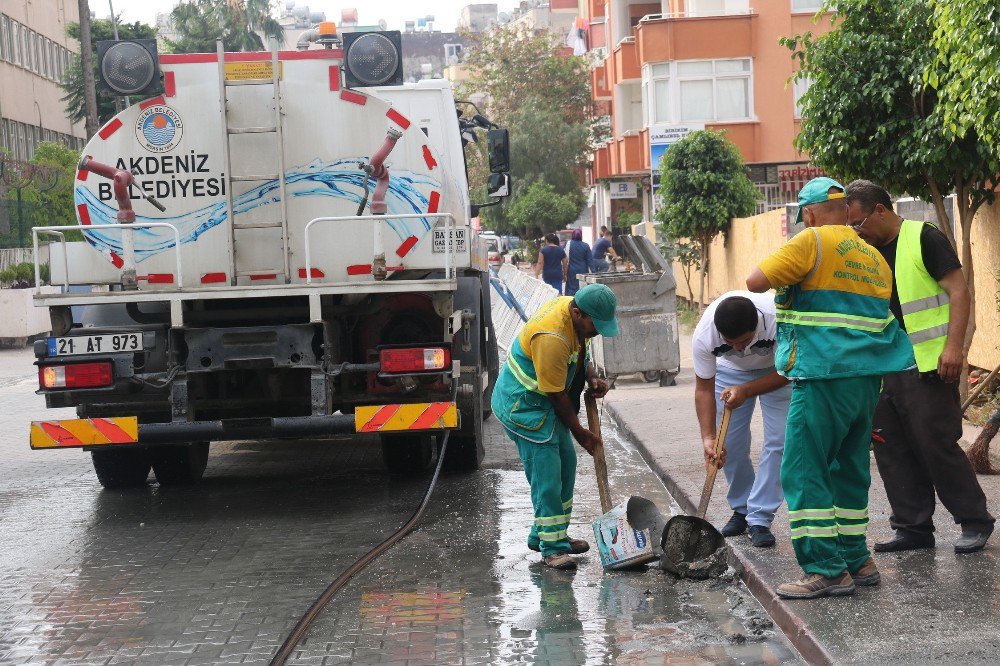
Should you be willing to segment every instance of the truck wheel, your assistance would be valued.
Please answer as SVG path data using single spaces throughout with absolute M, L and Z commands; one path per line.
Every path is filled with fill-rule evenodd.
M 449 470 L 466 472 L 478 470 L 485 456 L 483 416 L 484 412 L 483 395 L 476 385 L 469 391 L 463 391 L 466 400 L 459 399 L 459 405 L 461 410 L 462 428 L 451 432 L 443 467 Z
M 93 467 L 100 483 L 104 488 L 114 489 L 145 486 L 151 465 L 147 450 L 142 449 L 107 449 L 91 451 Z
M 437 451 L 435 439 L 432 434 L 423 433 L 419 434 L 391 435 L 381 435 L 381 447 L 384 463 L 388 471 L 393 474 L 412 475 L 419 474 L 428 470 L 435 464 Z
M 187 444 L 163 446 L 149 450 L 152 466 L 156 479 L 160 485 L 182 485 L 194 483 L 201 479 L 207 466 L 209 450 L 209 442 L 204 441 Z

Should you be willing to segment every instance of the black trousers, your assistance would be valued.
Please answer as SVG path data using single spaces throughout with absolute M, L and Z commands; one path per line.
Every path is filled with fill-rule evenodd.
M 935 507 L 935 491 L 956 522 L 964 527 L 991 532 L 995 519 L 987 510 L 985 495 L 967 457 L 957 442 L 963 433 L 958 384 L 942 382 L 937 376 L 922 377 L 916 369 L 886 376 L 874 419 L 874 426 L 886 441 L 874 443 L 875 457 L 892 510 L 890 524 L 894 529 L 920 535 L 931 534 L 934 530 L 932 518 Z

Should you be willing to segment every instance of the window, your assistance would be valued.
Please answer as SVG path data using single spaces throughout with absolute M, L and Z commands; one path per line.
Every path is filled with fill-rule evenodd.
M 794 116 L 797 119 L 802 118 L 802 112 L 801 99 L 804 94 L 812 84 L 812 79 L 809 77 L 805 77 L 801 78 L 796 78 L 793 82 Z
M 0 61 L 10 61 L 11 57 L 10 50 L 10 41 L 9 30 L 10 22 L 8 17 L 4 14 L 0 14 Z
M 705 121 L 712 122 L 753 119 L 751 78 L 752 64 L 750 59 L 727 59 L 721 60 L 682 61 L 648 65 L 643 69 L 644 102 L 645 118 L 648 124 L 671 122 Z
M 815 13 L 820 11 L 824 3 L 824 0 L 791 0 L 791 9 L 792 13 L 809 12 Z
M 687 14 L 690 16 L 717 16 L 749 13 L 749 4 L 748 0 L 689 0 Z

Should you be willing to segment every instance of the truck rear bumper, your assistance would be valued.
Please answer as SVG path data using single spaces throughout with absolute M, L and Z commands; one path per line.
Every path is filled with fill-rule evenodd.
M 357 407 L 354 415 L 321 415 L 315 416 L 247 418 L 205 421 L 138 424 L 137 417 L 93 418 L 31 422 L 30 445 L 32 449 L 77 448 L 105 446 L 174 444 L 182 442 L 315 437 L 360 433 L 415 432 L 437 431 L 459 428 L 459 417 L 456 403 L 451 402 L 422 403 L 364 406 Z

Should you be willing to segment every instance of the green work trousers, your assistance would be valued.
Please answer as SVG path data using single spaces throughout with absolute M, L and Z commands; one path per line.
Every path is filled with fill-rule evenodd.
M 845 570 L 855 573 L 870 556 L 865 535 L 868 522 L 868 496 L 870 484 L 870 449 L 872 420 L 879 396 L 881 376 L 821 380 L 798 380 L 794 383 L 788 416 L 781 479 L 789 511 L 792 543 L 797 560 L 804 571 L 833 579 Z
M 567 531 L 571 517 L 577 461 L 577 455 L 574 442 L 568 428 L 560 422 L 555 425 L 552 439 L 544 443 L 536 443 L 519 437 L 508 429 L 508 435 L 515 441 L 529 485 L 534 513 L 534 521 L 528 537 L 529 547 L 538 546 L 544 556 L 571 551 Z

